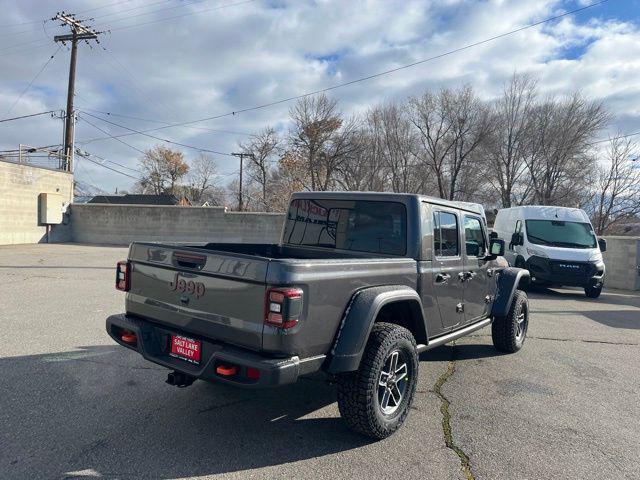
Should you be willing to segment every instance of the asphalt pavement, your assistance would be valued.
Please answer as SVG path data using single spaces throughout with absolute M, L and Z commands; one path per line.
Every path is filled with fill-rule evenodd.
M 531 320 L 524 348 L 515 355 L 501 355 L 492 347 L 489 328 L 422 355 L 416 400 L 405 426 L 392 437 L 377 443 L 350 432 L 339 418 L 334 388 L 318 375 L 276 390 L 248 391 L 201 381 L 183 390 L 164 384 L 168 371 L 113 343 L 104 330 L 105 316 L 123 311 L 123 294 L 114 289 L 114 262 L 126 257 L 126 248 L 68 245 L 0 246 L 0 426 L 0 478 L 15 479 L 102 478 L 260 478 L 551 479 L 640 479 L 640 294 L 606 289 L 598 300 L 587 299 L 579 289 L 530 291 Z

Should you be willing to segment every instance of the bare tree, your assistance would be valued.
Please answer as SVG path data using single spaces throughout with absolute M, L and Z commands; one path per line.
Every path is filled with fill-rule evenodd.
M 466 193 L 460 189 L 459 179 L 474 158 L 473 153 L 487 137 L 490 131 L 490 116 L 487 108 L 475 95 L 469 86 L 457 90 L 443 89 L 436 94 L 427 91 L 421 98 L 411 98 L 408 105 L 411 121 L 417 130 L 420 147 L 419 155 L 422 159 L 424 166 L 434 174 L 437 185 L 437 192 L 440 197 L 454 200 Z
M 503 208 L 511 207 L 513 203 L 522 203 L 529 193 L 529 183 L 520 182 L 526 170 L 525 158 L 530 140 L 532 111 L 536 100 L 536 80 L 528 74 L 520 75 L 514 74 L 509 82 L 505 84 L 501 98 L 493 106 L 493 125 L 492 134 L 486 143 L 486 155 L 489 162 L 489 168 L 486 173 L 485 179 L 495 190 L 499 196 L 500 202 Z
M 596 184 L 596 190 L 590 205 L 592 220 L 597 234 L 603 234 L 613 226 L 622 221 L 640 214 L 640 162 L 638 158 L 639 152 L 638 145 L 630 139 L 618 136 L 611 139 L 608 144 L 605 160 L 605 165 L 600 168 Z
M 551 98 L 533 108 L 531 138 L 526 158 L 527 172 L 533 191 L 534 201 L 543 205 L 555 204 L 560 205 L 578 204 L 582 193 L 586 191 L 591 179 L 586 175 L 594 170 L 595 158 L 589 154 L 589 145 L 600 130 L 608 123 L 610 116 L 600 102 L 588 102 L 578 92 L 563 101 Z
M 178 183 L 188 172 L 190 167 L 185 163 L 183 153 L 179 151 L 170 149 L 160 145 L 158 145 L 146 151 L 139 162 L 143 175 L 138 189 L 146 193 L 162 194 L 163 193 L 176 194 Z
M 391 103 L 373 108 L 368 112 L 366 119 L 371 135 L 378 162 L 386 171 L 390 189 L 395 192 L 419 193 L 423 190 L 424 180 L 416 153 L 417 149 L 416 134 L 408 117 L 406 110 L 396 104 Z
M 290 111 L 291 118 L 293 125 L 289 135 L 289 154 L 298 156 L 307 166 L 308 177 L 304 187 L 313 190 L 327 190 L 334 187 L 337 168 L 350 155 L 354 154 L 357 144 L 354 140 L 358 130 L 358 124 L 356 118 L 344 120 L 335 100 L 330 100 L 324 93 L 316 96 L 312 96 L 301 98 Z
M 382 162 L 380 156 L 377 151 L 377 144 L 372 134 L 365 121 L 365 123 L 352 138 L 353 144 L 352 153 L 338 166 L 337 171 L 336 181 L 341 188 L 348 191 L 384 191 L 386 188 L 386 179 L 385 166 Z
M 188 183 L 184 190 L 187 197 L 195 204 L 201 204 L 206 201 L 210 202 L 215 199 L 219 189 L 216 181 L 218 174 L 218 167 L 213 157 L 209 155 L 202 153 L 193 161 L 188 176 Z
M 267 127 L 256 135 L 252 136 L 248 143 L 240 144 L 241 151 L 249 156 L 250 161 L 249 166 L 249 173 L 250 181 L 256 184 L 260 192 L 258 209 L 264 211 L 272 211 L 271 193 L 270 185 L 272 175 L 273 165 L 280 147 L 280 139 L 275 130 L 271 127 Z

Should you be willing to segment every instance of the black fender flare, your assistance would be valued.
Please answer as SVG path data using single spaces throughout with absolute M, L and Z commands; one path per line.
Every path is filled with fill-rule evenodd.
M 357 291 L 352 297 L 343 315 L 330 352 L 326 369 L 330 373 L 337 373 L 354 371 L 358 368 L 371 331 L 380 310 L 386 305 L 399 302 L 409 302 L 413 314 L 418 316 L 417 320 L 421 328 L 424 327 L 424 335 L 427 336 L 427 326 L 424 318 L 421 299 L 419 295 L 413 288 L 403 285 L 388 285 L 365 288 Z
M 530 275 L 528 270 L 514 267 L 507 267 L 500 271 L 497 281 L 496 297 L 493 303 L 491 313 L 492 317 L 502 317 L 507 315 L 515 293 L 522 280 L 528 281 Z

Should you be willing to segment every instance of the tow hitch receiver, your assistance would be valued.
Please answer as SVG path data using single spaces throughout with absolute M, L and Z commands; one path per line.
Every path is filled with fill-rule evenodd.
M 192 385 L 196 378 L 190 375 L 181 372 L 175 371 L 170 373 L 169 372 L 166 382 L 170 385 L 176 386 L 180 388 L 184 388 Z

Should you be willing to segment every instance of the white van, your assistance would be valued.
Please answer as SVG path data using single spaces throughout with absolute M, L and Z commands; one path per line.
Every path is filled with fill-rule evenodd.
M 505 241 L 505 257 L 510 265 L 529 269 L 531 283 L 549 286 L 584 286 L 585 294 L 591 298 L 597 298 L 600 294 L 605 280 L 605 267 L 601 252 L 606 251 L 606 240 L 597 239 L 587 214 L 582 209 L 550 206 L 524 206 L 498 210 L 493 229 L 497 237 Z

